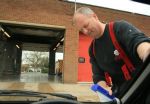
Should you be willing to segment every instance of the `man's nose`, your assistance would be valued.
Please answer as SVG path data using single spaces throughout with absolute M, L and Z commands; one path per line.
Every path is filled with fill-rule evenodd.
M 81 31 L 85 34 L 88 34 L 88 29 L 85 28 Z

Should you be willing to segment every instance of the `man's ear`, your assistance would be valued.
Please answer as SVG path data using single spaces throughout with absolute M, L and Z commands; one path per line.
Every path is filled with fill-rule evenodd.
M 96 19 L 97 21 L 98 19 L 98 18 L 96 14 L 95 13 L 91 15 Z

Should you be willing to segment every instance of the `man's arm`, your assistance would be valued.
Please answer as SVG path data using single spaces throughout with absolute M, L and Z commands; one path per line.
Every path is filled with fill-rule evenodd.
M 90 45 L 89 50 L 90 62 L 92 67 L 93 77 L 93 81 L 94 83 L 99 85 L 108 91 L 111 96 L 112 94 L 112 92 L 111 87 L 108 86 L 105 80 L 104 73 L 100 68 L 95 59 L 95 58 L 94 54 L 93 56 L 92 45 Z
M 92 74 L 93 81 L 95 84 L 102 80 L 105 80 L 104 72 L 100 67 L 97 62 L 93 52 L 93 42 L 92 42 L 89 48 L 90 64 L 91 63 L 92 72 L 93 76 Z
M 131 24 L 125 21 L 120 21 L 122 22 L 116 22 L 116 35 L 117 33 L 120 35 L 117 35 L 118 39 L 119 42 L 128 53 L 135 62 L 136 65 L 136 62 L 140 62 L 142 60 L 144 62 L 148 56 L 150 52 L 149 51 L 150 38 L 148 37 L 141 31 L 137 28 Z
M 143 42 L 139 44 L 137 48 L 137 52 L 141 60 L 144 62 L 150 54 L 150 43 L 146 42 Z

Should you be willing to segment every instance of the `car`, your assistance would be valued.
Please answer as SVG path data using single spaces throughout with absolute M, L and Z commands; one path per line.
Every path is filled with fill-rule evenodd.
M 145 62 L 142 68 L 142 70 L 140 70 L 140 71 L 136 76 L 132 82 L 130 84 L 124 91 L 121 95 L 120 93 L 120 100 L 122 104 L 150 104 L 150 86 L 149 88 L 150 84 L 150 55 Z

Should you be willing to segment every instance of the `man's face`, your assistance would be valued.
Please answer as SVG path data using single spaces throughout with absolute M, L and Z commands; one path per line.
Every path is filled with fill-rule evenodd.
M 98 38 L 100 33 L 99 21 L 96 15 L 92 14 L 94 15 L 85 16 L 87 15 L 77 14 L 76 14 L 74 18 L 75 18 L 75 23 L 81 33 L 82 32 L 84 34 L 85 34 L 94 38 Z

